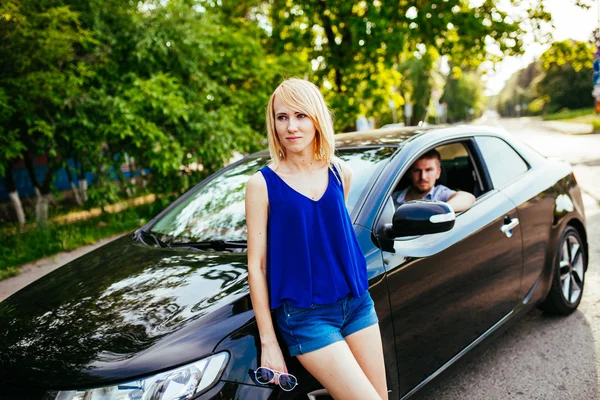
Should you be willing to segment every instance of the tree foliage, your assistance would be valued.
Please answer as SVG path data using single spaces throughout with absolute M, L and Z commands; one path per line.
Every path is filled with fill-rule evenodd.
M 537 89 L 537 84 L 541 78 L 542 68 L 541 62 L 538 60 L 531 63 L 525 68 L 516 72 L 508 79 L 500 93 L 497 96 L 497 108 L 501 115 L 508 117 L 517 115 L 516 106 L 525 104 L 528 110 L 520 110 L 518 115 L 524 115 L 526 112 L 536 114 L 541 112 L 543 108 L 543 104 L 540 105 L 540 101 L 536 101 L 539 96 Z
M 422 54 L 433 48 L 438 54 L 449 56 L 456 64 L 474 68 L 488 58 L 487 47 L 491 42 L 504 55 L 519 54 L 523 50 L 521 38 L 525 24 L 543 23 L 549 21 L 550 17 L 540 2 L 528 1 L 525 8 L 522 1 L 509 0 L 503 8 L 497 1 L 487 0 L 474 7 L 466 0 L 450 0 L 442 2 L 432 0 L 412 1 L 399 1 L 395 7 L 381 1 L 365 2 L 351 2 L 336 0 L 273 0 L 270 12 L 273 33 L 271 44 L 278 54 L 293 51 L 302 52 L 313 64 L 314 73 L 312 79 L 322 87 L 331 100 L 337 116 L 337 129 L 342 130 L 353 125 L 354 118 L 360 113 L 362 83 L 377 81 L 372 79 L 380 74 L 380 68 L 394 68 L 405 59 L 419 50 Z M 400 81 L 383 88 L 383 101 L 372 100 L 373 105 L 379 105 L 389 98 L 394 86 L 399 85 Z M 513 12 L 518 6 L 525 11 L 518 14 Z
M 593 87 L 592 77 L 593 73 L 593 60 L 594 46 L 590 43 L 574 41 L 560 41 L 553 44 L 541 57 L 544 73 L 537 86 L 539 95 L 548 104 L 548 111 L 553 112 L 565 108 L 575 109 L 593 106 L 594 102 L 591 94 Z
M 59 168 L 62 149 L 57 140 L 60 136 L 69 134 L 64 128 L 64 119 L 73 105 L 78 102 L 82 95 L 82 89 L 89 74 L 89 65 L 78 57 L 79 50 L 93 43 L 91 32 L 81 26 L 78 14 L 65 6 L 10 0 L 1 5 L 0 46 L 0 93 L 4 93 L 4 101 L 0 101 L 1 117 L 4 121 L 3 126 L 4 140 L 11 143 L 11 151 L 7 151 L 2 157 L 13 159 L 22 155 L 47 154 L 49 158 L 47 174 L 41 182 L 33 181 L 42 193 L 49 193 L 53 173 Z
M 514 74 L 506 83 L 498 98 L 498 108 L 501 114 L 507 116 L 515 116 L 514 107 L 518 104 L 528 104 L 527 110 L 531 113 L 554 112 L 564 108 L 575 109 L 593 106 L 594 100 L 591 94 L 593 87 L 592 77 L 593 73 L 594 46 L 589 42 L 567 40 L 555 42 L 541 55 L 540 59 Z
M 303 74 L 305 69 L 295 56 L 269 54 L 260 43 L 266 33 L 255 24 L 241 20 L 234 26 L 226 21 L 219 9 L 204 8 L 186 0 L 130 2 L 112 0 L 52 1 L 12 0 L 2 5 L 1 43 L 0 113 L 2 141 L 14 144 L 3 157 L 49 155 L 49 169 L 41 185 L 48 193 L 53 173 L 71 157 L 83 166 L 81 170 L 95 172 L 100 179 L 91 198 L 100 203 L 112 202 L 120 195 L 110 180 L 116 176 L 125 187 L 126 182 L 120 168 L 126 156 L 139 167 L 152 169 L 151 185 L 163 192 L 179 191 L 188 187 L 200 177 L 189 178 L 193 170 L 200 170 L 202 175 L 220 168 L 236 151 L 244 153 L 264 147 L 264 110 L 271 91 L 283 76 Z
M 451 123 L 471 118 L 470 110 L 473 110 L 474 115 L 480 115 L 485 108 L 484 93 L 484 84 L 479 74 L 474 71 L 463 71 L 456 67 L 454 67 L 448 77 L 442 99 L 447 105 L 447 120 Z
M 432 93 L 440 92 L 446 78 L 440 72 L 441 59 L 468 71 L 474 71 L 483 61 L 523 52 L 522 33 L 535 31 L 550 18 L 541 0 L 401 0 L 391 5 L 380 0 L 352 2 L 337 0 L 139 0 L 5 0 L 0 5 L 0 143 L 4 150 L 0 158 L 0 174 L 14 160 L 23 156 L 31 164 L 34 155 L 48 155 L 48 174 L 36 184 L 42 193 L 49 193 L 53 172 L 74 158 L 81 179 L 85 171 L 94 172 L 99 178 L 89 194 L 95 204 L 110 203 L 132 189 L 120 168 L 126 161 L 134 168 L 150 169 L 149 185 L 152 191 L 174 193 L 188 188 L 203 176 L 223 166 L 235 152 L 245 153 L 264 147 L 264 110 L 272 90 L 284 77 L 299 76 L 315 82 L 321 89 L 335 115 L 336 131 L 352 130 L 359 114 L 382 119 L 390 119 L 389 100 L 393 100 L 399 114 L 407 100 L 414 105 L 413 123 L 425 118 L 432 108 Z M 481 83 L 476 73 L 467 72 L 461 76 L 452 73 L 443 94 L 451 110 L 480 107 Z M 548 58 L 549 65 L 564 66 Z

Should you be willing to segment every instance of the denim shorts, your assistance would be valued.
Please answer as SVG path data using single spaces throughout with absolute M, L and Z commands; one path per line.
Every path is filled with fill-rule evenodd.
M 281 334 L 289 350 L 291 356 L 296 356 L 320 349 L 338 341 L 344 340 L 346 336 L 378 323 L 373 301 L 368 291 L 366 291 L 358 297 L 349 296 L 333 303 L 325 304 L 312 304 L 310 308 L 300 308 L 284 303 L 276 309 L 276 320 Z

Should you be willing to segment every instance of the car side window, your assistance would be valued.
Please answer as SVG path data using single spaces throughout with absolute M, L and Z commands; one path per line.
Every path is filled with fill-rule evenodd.
M 518 153 L 509 145 L 504 140 L 494 137 L 483 136 L 474 138 L 481 152 L 489 173 L 493 185 L 496 189 L 500 189 L 528 170 L 528 166 Z
M 477 198 L 481 196 L 489 190 L 488 185 L 482 182 L 480 171 L 482 170 L 478 160 L 473 157 L 472 146 L 472 138 L 454 142 L 442 144 L 423 152 L 414 162 L 418 161 L 427 155 L 426 160 L 439 157 L 438 163 L 441 170 L 437 179 L 431 182 L 430 176 L 419 175 L 421 179 L 426 180 L 429 185 L 433 184 L 435 188 L 426 187 L 425 190 L 432 190 L 422 199 L 429 200 L 447 201 L 449 195 L 456 191 L 461 191 L 471 193 Z M 395 184 L 391 194 L 386 200 L 374 230 L 380 234 L 385 231 L 387 225 L 391 224 L 395 212 L 399 206 L 406 201 L 407 195 L 413 185 L 413 177 L 411 171 L 412 167 L 403 173 L 402 177 Z M 409 240 L 415 237 L 400 237 L 393 240 Z M 431 165 L 427 164 L 418 166 L 424 168 Z M 419 189 L 423 189 L 423 184 L 419 183 Z
M 473 194 L 476 198 L 483 194 L 485 190 L 473 161 L 470 155 L 465 142 L 457 142 L 446 144 L 435 148 L 441 159 L 441 173 L 439 179 L 434 183 L 437 185 L 443 185 L 455 191 L 461 190 Z M 403 175 L 393 192 L 392 197 L 396 198 L 401 191 L 407 189 L 411 184 L 410 170 Z

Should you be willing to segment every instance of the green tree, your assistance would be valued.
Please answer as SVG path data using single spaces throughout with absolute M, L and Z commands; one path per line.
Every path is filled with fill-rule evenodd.
M 256 150 L 264 146 L 264 109 L 271 91 L 282 76 L 304 72 L 294 56 L 276 57 L 266 53 L 260 42 L 266 34 L 253 23 L 237 20 L 235 24 L 230 23 L 219 8 L 201 7 L 186 1 L 146 1 L 140 5 L 116 1 L 102 2 L 90 0 L 85 14 L 97 35 L 103 53 L 109 54 L 108 60 L 97 69 L 98 82 L 88 119 L 100 134 L 109 166 L 103 164 L 106 171 L 111 166 L 116 173 L 125 153 L 134 158 L 139 165 L 153 168 L 155 178 L 150 183 L 153 189 L 163 192 L 186 189 L 198 178 L 190 175 L 194 165 L 202 166 L 202 175 L 218 170 L 237 151 L 242 153 Z
M 56 141 L 57 136 L 69 134 L 61 123 L 64 111 L 82 94 L 81 90 L 89 71 L 88 65 L 78 58 L 79 49 L 84 48 L 92 43 L 90 32 L 82 27 L 77 13 L 64 6 L 46 3 L 9 0 L 0 6 L 0 72 L 0 88 L 8 100 L 2 105 L 3 111 L 14 110 L 3 123 L 4 139 L 16 145 L 3 156 L 12 158 L 23 155 L 38 197 L 36 212 L 38 222 L 44 223 L 47 219 L 48 205 L 53 175 L 64 161 Z M 39 181 L 33 170 L 32 156 L 48 154 L 48 168 L 43 178 Z M 20 144 L 26 146 L 26 152 Z
M 119 168 L 124 162 L 151 169 L 150 189 L 160 192 L 179 192 L 188 188 L 203 176 L 220 168 L 237 151 L 243 153 L 264 147 L 264 111 L 270 93 L 283 76 L 304 74 L 305 68 L 295 56 L 274 56 L 266 52 L 261 43 L 267 34 L 253 22 L 239 19 L 233 25 L 218 8 L 205 8 L 185 0 L 130 2 L 107 0 L 33 2 L 29 0 L 13 0 L 2 5 L 2 50 L 0 88 L 9 101 L 0 104 L 0 118 L 10 118 L 2 128 L 14 133 L 28 149 L 23 153 L 33 182 L 44 200 L 49 195 L 53 173 L 69 159 L 75 159 L 80 166 L 77 172 L 81 183 L 84 170 L 96 173 L 98 181 L 90 191 L 91 200 L 100 205 L 117 200 L 130 186 Z M 49 166 L 45 178 L 38 182 L 30 159 L 36 155 L 48 154 Z
M 564 108 L 575 109 L 594 106 L 594 101 L 591 94 L 593 87 L 592 77 L 593 73 L 593 61 L 594 47 L 592 43 L 568 40 L 553 43 L 549 49 L 541 55 L 541 59 L 543 71 L 543 76 L 537 84 L 537 90 L 540 98 L 546 102 L 548 111 L 553 112 Z
M 25 221 L 25 215 L 16 186 L 16 184 L 12 176 L 12 165 L 14 161 L 20 158 L 26 149 L 25 145 L 21 142 L 18 130 L 14 129 L 10 130 L 5 127 L 15 111 L 9 104 L 9 100 L 4 89 L 0 88 L 0 149 L 3 149 L 0 153 L 0 175 L 6 177 L 6 188 L 14 208 L 17 221 L 22 229 Z
M 362 82 L 367 82 L 378 73 L 376 66 L 381 64 L 386 68 L 393 68 L 405 54 L 412 54 L 420 48 L 435 48 L 439 54 L 451 57 L 457 65 L 465 64 L 472 69 L 488 58 L 487 47 L 492 42 L 504 56 L 522 53 L 522 34 L 527 24 L 544 23 L 550 20 L 550 15 L 544 10 L 542 2 L 528 1 L 526 6 L 515 0 L 506 1 L 507 6 L 501 6 L 497 1 L 487 0 L 472 8 L 468 0 L 451 0 L 443 2 L 426 0 L 416 2 L 401 1 L 395 7 L 380 1 L 358 3 L 332 0 L 273 0 L 270 12 L 272 29 L 271 44 L 278 54 L 291 51 L 302 52 L 313 64 L 314 73 L 312 79 L 323 88 L 326 94 L 330 91 L 334 93 L 331 104 L 337 115 L 337 129 L 342 130 L 352 125 L 362 103 L 355 100 L 362 97 L 359 91 Z M 520 14 L 513 12 L 517 8 L 524 10 Z M 389 91 L 384 90 L 385 96 L 389 97 Z
M 455 66 L 449 74 L 441 101 L 447 103 L 447 118 L 448 122 L 455 122 L 471 118 L 470 110 L 472 109 L 475 115 L 480 115 L 485 108 L 484 95 L 484 84 L 479 74 L 473 71 L 463 71 L 459 68 Z
M 532 103 L 539 95 L 537 91 L 537 83 L 541 79 L 542 69 L 541 62 L 536 60 L 525 68 L 517 71 L 508 79 L 503 88 L 497 96 L 497 102 L 496 107 L 501 115 L 509 117 L 517 115 L 516 106 L 520 105 L 522 109 L 523 104 L 527 105 L 527 109 L 520 110 L 518 115 L 525 115 L 526 113 L 537 114 L 542 111 L 542 107 L 539 107 L 538 102 Z
M 402 78 L 398 86 L 398 90 L 406 101 L 411 103 L 413 107 L 413 112 L 410 121 L 408 121 L 409 125 L 415 125 L 420 121 L 426 121 L 430 110 L 433 89 L 442 89 L 444 78 L 436 69 L 439 59 L 439 55 L 436 50 L 430 47 L 426 50 L 422 46 L 423 52 L 415 52 L 415 54 L 405 55 L 406 60 L 398 64 L 396 68 L 401 74 Z

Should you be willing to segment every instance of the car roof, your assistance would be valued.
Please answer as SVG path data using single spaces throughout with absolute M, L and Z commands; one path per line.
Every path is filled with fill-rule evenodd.
M 382 129 L 335 134 L 336 148 L 352 147 L 375 146 L 385 145 L 390 146 L 399 146 L 406 142 L 423 136 L 428 138 L 437 140 L 461 136 L 481 134 L 504 137 L 505 132 L 501 129 L 480 125 L 463 125 L 445 126 L 410 127 L 405 127 L 390 129 Z
M 423 127 L 404 127 L 391 129 L 380 129 L 336 134 L 334 138 L 336 150 L 376 147 L 382 146 L 399 148 L 408 146 L 413 149 L 418 148 L 425 148 L 443 142 L 474 136 L 495 136 L 507 142 L 516 150 L 532 165 L 541 161 L 544 157 L 507 132 L 503 128 L 475 124 L 471 125 L 430 125 Z M 257 156 L 268 156 L 268 148 L 253 154 Z
M 399 128 L 380 129 L 354 132 L 335 134 L 336 148 L 351 147 L 373 146 L 382 145 L 397 146 L 414 136 L 435 129 L 432 127 L 403 127 Z

